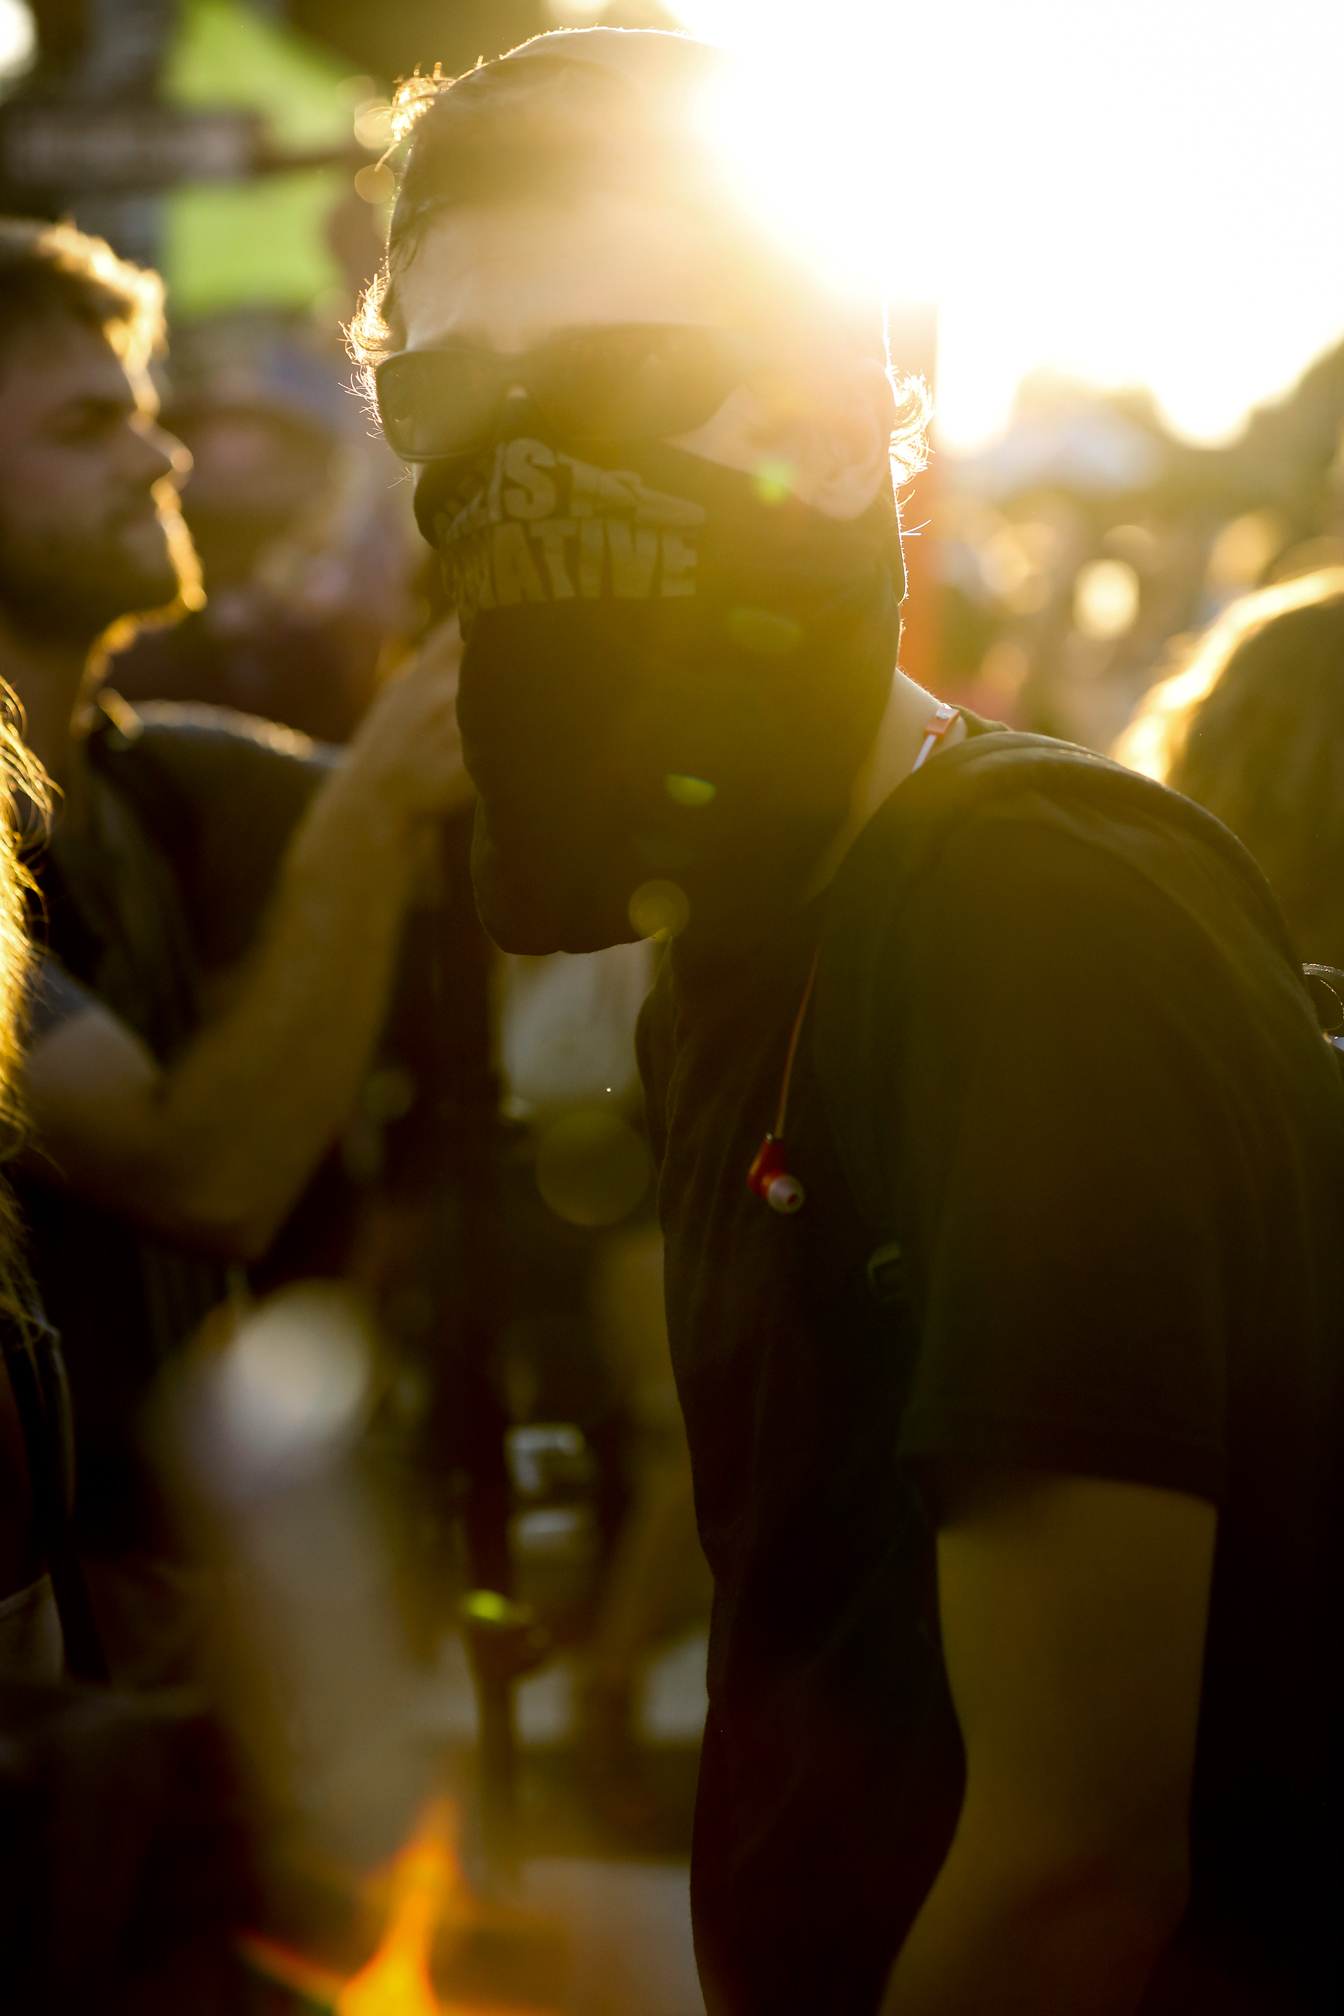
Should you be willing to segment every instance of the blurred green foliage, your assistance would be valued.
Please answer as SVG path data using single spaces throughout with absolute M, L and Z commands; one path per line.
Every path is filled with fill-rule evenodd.
M 343 279 L 326 237 L 328 215 L 349 184 L 348 169 L 307 169 L 273 174 L 246 184 L 198 184 L 177 189 L 167 198 L 163 235 L 163 266 L 174 316 L 191 318 L 246 304 L 302 310 Z M 349 63 L 312 40 L 234 0 L 184 0 L 179 28 L 163 70 L 162 89 L 167 102 L 183 106 L 238 106 L 260 113 L 271 145 L 297 152 L 340 146 L 351 136 L 351 105 L 339 89 L 348 74 Z

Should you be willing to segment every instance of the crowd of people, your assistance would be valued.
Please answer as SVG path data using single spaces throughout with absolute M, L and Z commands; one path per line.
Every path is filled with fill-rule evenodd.
M 1228 603 L 1252 590 L 1340 563 L 1340 449 L 1344 410 L 1339 388 L 1344 353 L 1337 349 L 1311 366 L 1290 394 L 1253 412 L 1236 440 L 1223 447 L 1198 447 L 1175 437 L 1148 395 L 1102 393 L 1041 373 L 1024 383 L 1005 436 L 977 454 L 939 458 L 939 556 L 944 578 L 943 677 L 958 698 L 1019 726 L 1110 749 L 1147 688 L 1172 671 Z
M 412 1825 L 433 1781 L 394 1728 L 405 1673 L 431 1659 L 469 1589 L 485 1735 L 514 1670 L 581 1639 L 580 1743 L 594 1807 L 637 1844 L 650 1824 L 633 1741 L 641 1663 L 708 1563 L 715 1589 L 691 1879 L 697 1958 L 709 2015 L 1319 2016 L 1339 1996 L 1344 1349 L 1344 573 L 1330 547 L 1330 483 L 1291 519 L 1283 470 L 1165 455 L 1149 413 L 1096 404 L 1085 422 L 1093 492 L 1073 480 L 1058 392 L 1025 402 L 1016 446 L 942 496 L 946 692 L 926 692 L 897 669 L 905 581 L 897 496 L 924 456 L 925 395 L 887 357 L 881 303 L 843 308 L 728 200 L 686 110 L 715 53 L 679 35 L 558 30 L 456 81 L 418 79 L 387 256 L 349 335 L 381 432 L 295 319 L 230 315 L 168 337 L 160 280 L 67 223 L 0 219 L 0 1092 L 8 1172 L 0 1204 L 0 1718 L 0 1950 L 24 2009 L 243 2010 L 239 1928 L 307 1924 L 294 1873 L 324 1856 L 372 1866 Z M 518 1504 L 584 1504 L 586 1576 L 542 1617 L 521 1603 Z

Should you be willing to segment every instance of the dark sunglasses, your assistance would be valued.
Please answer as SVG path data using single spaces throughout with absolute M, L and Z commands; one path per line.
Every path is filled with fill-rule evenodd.
M 708 420 L 728 396 L 769 354 L 763 341 L 742 333 L 684 325 L 630 325 L 578 330 L 518 355 L 504 355 L 463 346 L 398 352 L 376 368 L 377 405 L 386 440 L 403 461 L 422 463 L 473 453 L 493 441 L 504 400 L 515 387 L 522 387 L 557 433 L 576 444 L 665 437 L 688 431 Z

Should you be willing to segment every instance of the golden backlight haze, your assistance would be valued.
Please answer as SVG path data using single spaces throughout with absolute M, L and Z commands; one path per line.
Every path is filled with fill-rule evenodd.
M 836 275 L 878 274 L 893 293 L 940 303 L 939 424 L 944 441 L 969 447 L 998 431 L 1023 373 L 1045 365 L 1102 385 L 1149 384 L 1178 431 L 1207 441 L 1231 433 L 1248 406 L 1285 388 L 1311 358 L 1344 335 L 1344 240 L 1337 155 L 1338 80 L 1344 73 L 1344 4 L 1339 0 L 1282 0 L 1271 11 L 1243 0 L 1130 0 L 1125 7 L 1068 0 L 922 0 L 673 0 L 687 29 L 751 57 L 743 79 L 706 112 L 754 199 L 768 204 Z

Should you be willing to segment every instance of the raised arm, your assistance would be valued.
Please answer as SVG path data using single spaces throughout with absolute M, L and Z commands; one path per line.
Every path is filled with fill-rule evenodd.
M 1181 1493 L 1122 1483 L 970 1469 L 948 1482 L 938 1546 L 939 1603 L 946 1664 L 966 1752 L 966 1794 L 953 1846 L 894 1967 L 882 2016 L 1130 2016 L 1185 1910 L 1188 1880 L 1188 1819 L 1216 1520 L 1213 1505 Z
M 385 1013 L 401 927 L 427 820 L 452 810 L 470 796 L 454 717 L 459 646 L 454 629 L 433 639 L 405 674 L 381 694 L 340 765 L 319 792 L 292 838 L 267 921 L 227 1009 L 201 1031 L 180 1059 L 165 1071 L 125 1023 L 96 1006 L 60 1024 L 28 1055 L 24 1096 L 33 1131 L 28 1165 L 41 1178 L 161 1234 L 228 1258 L 250 1259 L 263 1252 L 350 1109 Z

